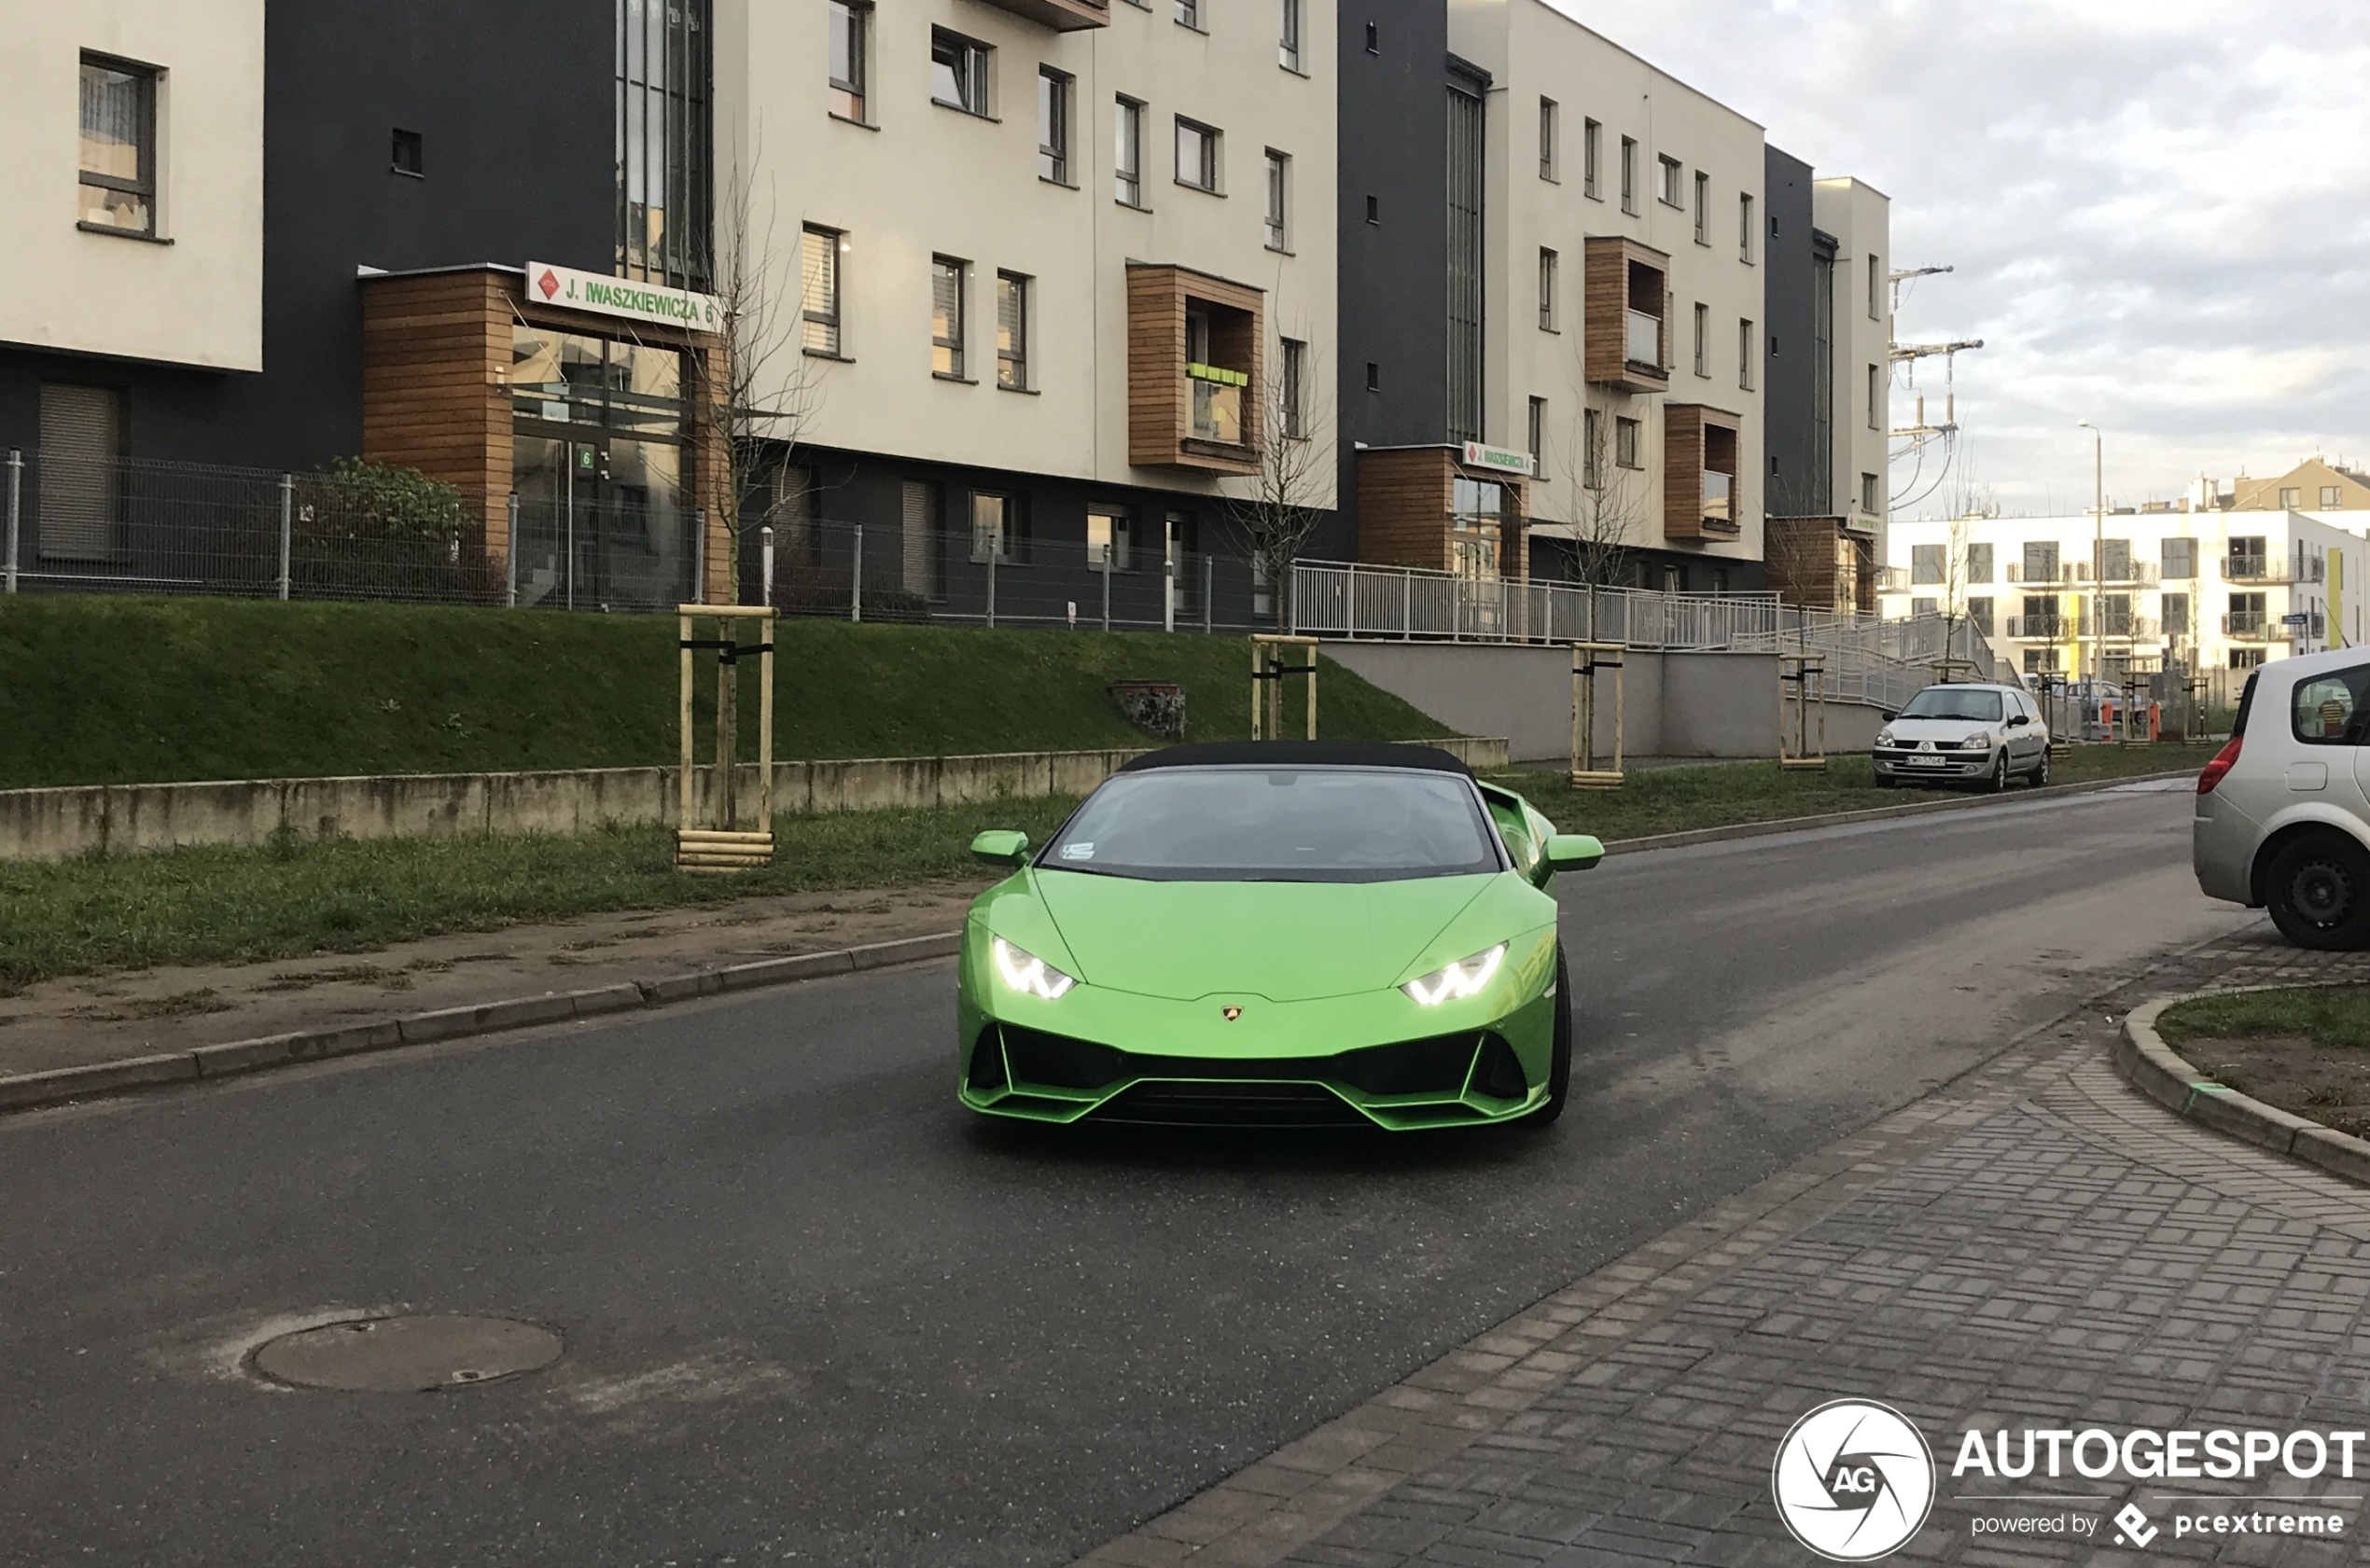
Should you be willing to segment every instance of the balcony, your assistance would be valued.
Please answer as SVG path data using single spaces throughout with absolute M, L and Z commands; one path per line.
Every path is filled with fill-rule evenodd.
M 2103 585 L 2148 588 L 2156 586 L 2159 580 L 2159 566 L 2154 562 L 2126 561 L 2122 562 L 2110 562 L 2099 580 Z
M 2289 580 L 2286 561 L 2280 555 L 2250 553 L 2224 557 L 2220 564 L 2222 580 L 2236 583 L 2281 583 Z
M 1738 468 L 1740 421 L 1736 415 L 1703 405 L 1666 404 L 1664 433 L 1665 537 L 1675 541 L 1738 537 L 1741 526 L 1736 478 Z
M 1670 293 L 1667 283 L 1668 255 L 1624 237 L 1591 237 L 1584 244 L 1583 337 L 1584 378 L 1590 382 L 1630 393 L 1666 392 L 1670 376 Z
M 2005 637 L 2011 640 L 2029 640 L 2056 641 L 2068 636 L 2070 629 L 2068 618 L 2061 616 L 2008 617 L 2005 621 Z
M 2012 584 L 2030 584 L 2070 585 L 2078 580 L 2077 569 L 2072 563 L 2062 563 L 2045 572 L 2028 571 L 2025 562 L 2011 561 L 2005 566 L 2005 582 Z
M 1129 464 L 1142 466 L 1189 469 L 1212 474 L 1249 475 L 1259 472 L 1262 396 L 1263 294 L 1253 287 L 1178 266 L 1131 262 L 1127 268 Z
M 2265 642 L 2285 640 L 2287 630 L 2265 612 L 2248 611 L 2225 613 L 2221 619 L 2222 634 L 2225 639 L 2243 642 Z
M 1070 32 L 1108 26 L 1108 0 L 985 0 L 991 5 L 1057 32 Z
M 1886 566 L 1875 569 L 1875 590 L 1880 593 L 1899 593 L 1911 591 L 1911 586 L 1909 568 L 1894 566 Z

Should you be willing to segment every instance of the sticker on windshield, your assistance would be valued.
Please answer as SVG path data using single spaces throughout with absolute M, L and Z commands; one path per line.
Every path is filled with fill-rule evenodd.
M 1062 858 L 1068 860 L 1090 860 L 1094 858 L 1095 848 L 1094 841 L 1069 843 L 1064 846 L 1062 852 Z

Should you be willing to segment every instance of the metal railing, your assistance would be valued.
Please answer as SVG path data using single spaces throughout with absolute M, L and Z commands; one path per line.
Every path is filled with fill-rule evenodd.
M 1294 632 L 1352 639 L 1560 643 L 1575 641 L 1618 641 L 1638 648 L 1707 649 L 1737 646 L 1746 639 L 1773 636 L 1779 625 L 1778 602 L 1774 594 L 1666 594 L 1642 590 L 1554 582 L 1464 576 L 1444 572 L 1305 561 L 1294 563 L 1290 612 Z
M 2285 634 L 2285 628 L 2263 612 L 2229 612 L 2222 617 L 2222 632 L 2226 639 L 2241 641 L 2271 641 Z
M 2279 554 L 2227 555 L 2220 562 L 2220 576 L 2224 581 L 2246 583 L 2274 583 L 2289 581 L 2286 560 Z

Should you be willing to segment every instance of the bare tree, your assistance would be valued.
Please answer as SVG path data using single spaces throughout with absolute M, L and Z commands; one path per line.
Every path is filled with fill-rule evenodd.
M 1227 496 L 1221 517 L 1273 592 L 1276 624 L 1291 625 L 1293 567 L 1328 514 L 1327 494 L 1336 477 L 1331 398 L 1323 389 L 1330 380 L 1317 371 L 1318 349 L 1314 339 L 1288 340 L 1298 343 L 1298 364 L 1277 363 L 1264 378 L 1259 412 L 1260 466 L 1247 493 Z
M 697 401 L 704 418 L 720 433 L 720 472 L 713 476 L 705 500 L 727 540 L 724 579 L 728 603 L 739 600 L 741 543 L 750 527 L 761 526 L 786 508 L 802 516 L 808 488 L 788 464 L 820 405 L 820 384 L 802 348 L 804 256 L 798 247 L 783 257 L 774 245 L 774 207 L 769 187 L 760 218 L 756 192 L 761 155 L 754 148 L 746 161 L 735 152 L 723 174 L 715 215 L 710 285 L 718 305 L 717 343 L 700 370 Z M 791 286 L 777 283 L 777 268 L 788 270 Z M 771 494 L 760 493 L 771 479 Z
M 1799 479 L 1790 477 L 1771 480 L 1766 490 L 1763 531 L 1764 571 L 1782 610 L 1790 604 L 1793 608 L 1799 650 L 1808 651 L 1808 612 L 1856 613 L 1867 608 L 1857 602 L 1857 560 L 1847 562 L 1844 550 L 1859 547 L 1848 543 L 1841 517 L 1831 510 L 1814 509 L 1815 496 L 1805 494 Z M 1853 579 L 1848 596 L 1844 590 L 1847 572 Z
M 1570 501 L 1568 520 L 1575 575 L 1589 590 L 1591 636 L 1596 624 L 1596 597 L 1597 589 L 1628 586 L 1632 560 L 1640 541 L 1651 536 L 1651 519 L 1641 468 L 1618 462 L 1614 410 L 1609 399 L 1581 391 L 1565 439 L 1554 443 L 1541 460 L 1552 459 Z

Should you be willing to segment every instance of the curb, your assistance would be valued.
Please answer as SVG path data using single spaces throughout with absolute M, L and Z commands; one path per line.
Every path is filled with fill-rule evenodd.
M 2196 776 L 2198 768 L 2025 789 L 2011 795 L 1976 795 L 1962 798 L 1915 802 L 1804 817 L 1781 818 L 1606 841 L 1606 852 L 1633 853 L 1774 835 L 1781 833 L 1977 809 L 2028 799 L 2044 799 L 2100 792 L 2128 784 Z
M 174 1083 L 209 1079 L 354 1054 L 479 1036 L 516 1029 L 665 1006 L 676 1002 L 955 955 L 961 946 L 958 931 L 673 975 L 655 979 L 441 1009 L 322 1030 L 295 1032 L 179 1051 L 0 1077 L 0 1112 L 37 1108 Z
M 2155 1020 L 2167 1007 L 2196 996 L 2233 994 L 2232 991 L 2212 991 L 2157 998 L 2134 1010 L 2126 1019 L 2112 1053 L 2116 1070 L 2139 1090 L 2181 1116 L 2265 1149 L 2303 1161 L 2358 1185 L 2370 1186 L 2370 1144 L 2261 1103 L 2222 1084 L 2199 1077 L 2196 1067 L 2171 1050 L 2155 1028 Z M 2250 987 L 2241 990 L 2293 989 L 2281 987 Z

